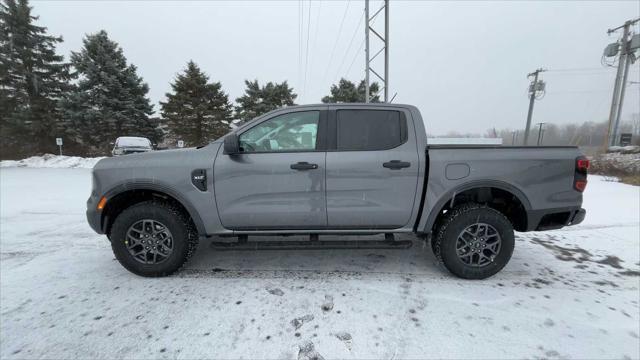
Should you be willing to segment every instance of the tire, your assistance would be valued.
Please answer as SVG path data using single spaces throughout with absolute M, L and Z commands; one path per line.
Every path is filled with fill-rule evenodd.
M 453 209 L 446 214 L 435 235 L 433 246 L 435 255 L 453 275 L 466 279 L 485 279 L 499 272 L 509 261 L 513 253 L 515 241 L 513 227 L 510 221 L 501 213 L 494 209 L 475 203 L 467 203 Z
M 180 208 L 168 202 L 152 201 L 146 201 L 134 205 L 122 211 L 115 220 L 113 224 L 110 238 L 113 252 L 120 264 L 134 274 L 147 277 L 160 277 L 169 275 L 179 270 L 194 253 L 198 243 L 198 237 L 194 226 L 188 215 Z M 141 245 L 142 240 L 151 246 Z M 153 232 L 146 235 L 148 229 Z M 134 253 L 140 253 L 136 257 Z

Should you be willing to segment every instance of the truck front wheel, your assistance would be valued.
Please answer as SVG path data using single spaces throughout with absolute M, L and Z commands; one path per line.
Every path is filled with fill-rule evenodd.
M 490 277 L 500 271 L 508 262 L 512 255 L 515 243 L 513 226 L 509 220 L 501 213 L 494 209 L 475 203 L 467 203 L 449 211 L 441 223 L 435 236 L 433 247 L 436 256 L 450 272 L 459 277 L 467 279 L 482 279 Z
M 113 224 L 110 238 L 113 251 L 116 258 L 126 269 L 138 275 L 149 277 L 167 276 L 180 269 L 193 253 L 197 245 L 198 238 L 190 219 L 180 208 L 170 203 L 155 201 L 146 201 L 134 205 L 122 211 L 115 220 Z

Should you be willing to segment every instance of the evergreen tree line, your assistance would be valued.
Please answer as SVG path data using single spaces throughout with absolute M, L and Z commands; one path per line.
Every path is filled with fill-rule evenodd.
M 259 84 L 257 80 L 251 81 L 245 80 L 245 93 L 232 104 L 220 82 L 211 81 L 195 62 L 190 61 L 171 83 L 171 92 L 166 93 L 166 100 L 160 102 L 160 117 L 154 117 L 154 108 L 148 96 L 149 87 L 138 74 L 136 66 L 127 62 L 123 50 L 104 30 L 85 36 L 81 50 L 71 53 L 68 62 L 56 52 L 56 47 L 64 39 L 48 34 L 46 28 L 34 24 L 39 18 L 32 15 L 28 0 L 4 0 L 0 5 L 0 159 L 17 158 L 56 151 L 55 137 L 63 137 L 65 153 L 79 155 L 105 155 L 110 149 L 110 144 L 119 136 L 144 136 L 156 143 L 172 143 L 179 139 L 192 146 L 204 144 L 227 133 L 234 123 L 245 121 L 280 107 L 294 105 L 297 95 L 287 82 Z M 364 80 L 357 85 L 342 78 L 337 84 L 331 86 L 329 95 L 321 99 L 323 103 L 364 101 Z M 371 86 L 372 101 L 379 101 L 379 85 L 374 82 Z

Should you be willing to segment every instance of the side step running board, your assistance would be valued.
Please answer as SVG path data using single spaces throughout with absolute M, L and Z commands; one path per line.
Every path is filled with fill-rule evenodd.
M 311 241 L 258 241 L 236 242 L 212 242 L 211 247 L 217 250 L 317 250 L 340 249 L 407 249 L 412 247 L 413 241 L 409 240 L 393 241 L 368 240 L 332 241 L 326 241 L 315 240 Z

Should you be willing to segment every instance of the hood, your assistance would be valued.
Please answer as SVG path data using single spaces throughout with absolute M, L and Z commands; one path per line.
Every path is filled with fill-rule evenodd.
M 195 153 L 204 150 L 201 148 L 185 148 L 179 149 L 153 151 L 132 153 L 125 156 L 110 157 L 102 159 L 95 165 L 94 170 L 125 168 L 154 167 L 164 167 L 171 166 L 177 162 L 181 164 L 188 163 L 190 159 Z

